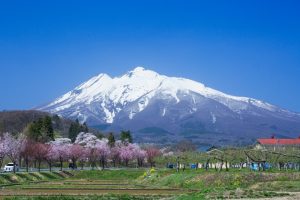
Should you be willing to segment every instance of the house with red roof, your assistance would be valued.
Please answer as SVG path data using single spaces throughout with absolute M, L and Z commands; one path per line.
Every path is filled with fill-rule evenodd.
M 261 138 L 257 139 L 257 143 L 256 148 L 258 149 L 267 148 L 271 148 L 275 150 L 277 148 L 294 147 L 299 147 L 300 149 L 300 137 L 292 139 L 282 139 L 276 138 L 273 136 L 270 138 Z

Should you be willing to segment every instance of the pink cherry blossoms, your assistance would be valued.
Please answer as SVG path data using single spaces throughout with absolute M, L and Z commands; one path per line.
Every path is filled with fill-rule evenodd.
M 104 138 L 100 139 L 90 133 L 80 133 L 73 144 L 72 144 L 70 139 L 66 138 L 60 138 L 45 144 L 36 142 L 28 139 L 22 135 L 16 137 L 6 132 L 0 139 L 0 168 L 5 157 L 9 158 L 15 165 L 20 160 L 25 166 L 27 171 L 29 171 L 29 166 L 36 167 L 40 170 L 43 162 L 49 166 L 50 172 L 55 164 L 59 162 L 60 170 L 63 170 L 64 163 L 68 162 L 73 169 L 77 167 L 78 162 L 83 170 L 85 165 L 93 168 L 97 167 L 98 162 L 101 169 L 104 169 L 111 166 L 115 167 L 128 166 L 142 167 L 146 162 L 152 166 L 154 165 L 154 158 L 160 154 L 159 150 L 153 147 L 149 147 L 144 149 L 137 144 L 134 144 L 117 140 L 113 144 L 109 144 L 108 139 Z

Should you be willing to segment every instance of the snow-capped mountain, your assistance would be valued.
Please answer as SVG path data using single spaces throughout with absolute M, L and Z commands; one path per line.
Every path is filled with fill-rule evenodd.
M 159 140 L 163 139 L 166 142 L 180 138 L 189 138 L 206 143 L 217 134 L 221 138 L 214 138 L 214 142 L 226 144 L 236 140 L 238 136 L 239 141 L 252 139 L 258 136 L 269 136 L 274 133 L 278 135 L 293 137 L 300 135 L 300 115 L 277 107 L 262 101 L 246 97 L 238 97 L 226 94 L 208 87 L 198 82 L 183 78 L 171 77 L 161 75 L 153 71 L 144 69 L 143 67 L 138 67 L 133 70 L 128 72 L 122 76 L 113 78 L 106 74 L 100 74 L 83 83 L 71 91 L 58 98 L 51 103 L 37 109 L 61 115 L 73 119 L 77 118 L 82 122 L 86 122 L 90 125 L 108 125 L 110 130 L 129 129 L 133 131 L 140 140 L 151 141 L 155 139 Z

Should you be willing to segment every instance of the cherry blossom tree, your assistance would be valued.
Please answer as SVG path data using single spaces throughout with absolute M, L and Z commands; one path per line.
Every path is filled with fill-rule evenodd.
M 134 156 L 135 150 L 134 151 L 135 147 L 133 144 L 129 143 L 125 145 L 123 145 L 120 149 L 120 157 L 123 162 L 124 162 L 126 167 L 128 166 L 129 161 L 133 159 L 135 155 Z
M 79 133 L 74 143 L 74 144 L 78 144 L 86 147 L 87 151 L 87 157 L 93 169 L 96 164 L 96 158 L 97 156 L 100 163 L 100 167 L 101 165 L 103 170 L 109 156 L 113 160 L 113 165 L 115 168 L 117 161 L 123 161 L 127 167 L 129 162 L 134 159 L 137 159 L 138 166 L 142 166 L 144 160 L 146 156 L 146 151 L 142 150 L 137 144 L 132 144 L 128 142 L 116 141 L 115 140 L 114 145 L 109 145 L 109 141 L 106 139 L 101 140 L 91 133 L 87 133 L 81 132 L 83 133 Z
M 105 164 L 110 154 L 110 146 L 109 148 L 108 140 L 107 139 L 103 139 L 98 142 L 97 143 L 95 146 L 97 153 L 100 164 L 102 166 L 102 170 L 104 170 Z
M 83 147 L 82 149 L 82 153 L 78 160 L 81 167 L 81 170 L 83 170 L 83 168 L 86 161 L 87 163 L 88 157 L 88 148 Z
M 10 133 L 5 133 L 3 137 L 4 144 L 4 148 L 6 152 L 6 154 L 14 165 L 13 172 L 15 173 L 16 171 L 15 167 L 17 163 L 17 161 L 20 157 L 22 150 L 23 152 L 25 137 L 22 135 L 21 134 L 18 138 L 14 138 Z
M 100 139 L 98 139 L 95 135 L 91 133 L 86 133 L 83 132 L 79 133 L 75 140 L 74 144 L 78 144 L 82 146 L 91 147 L 95 147 L 95 146 L 99 141 L 100 143 Z
M 34 146 L 35 151 L 33 156 L 34 158 L 38 163 L 38 170 L 40 173 L 41 166 L 41 162 L 44 160 L 46 160 L 47 155 L 49 152 L 49 146 L 46 144 L 40 143 L 36 143 L 32 146 Z
M 7 150 L 5 146 L 5 143 L 3 138 L 1 136 L 0 139 L 0 169 L 2 166 L 3 162 L 5 155 L 6 157 Z
M 34 152 L 36 151 L 34 147 L 35 142 L 29 139 L 26 139 L 22 142 L 24 142 L 24 147 L 21 153 L 22 158 L 23 157 L 26 167 L 26 170 L 28 173 L 29 169 L 29 163 L 32 159 L 33 161 Z
M 57 158 L 60 163 L 60 170 L 62 171 L 63 166 L 63 162 L 68 160 L 69 156 L 69 148 L 71 144 L 71 139 L 67 138 L 59 138 L 54 141 L 50 141 L 49 144 L 52 145 L 53 150 L 53 154 L 55 152 L 57 156 Z
M 95 147 L 86 147 L 87 149 L 87 153 L 89 162 L 93 170 L 96 166 L 96 163 L 98 159 L 98 152 Z
M 149 147 L 147 148 L 146 149 L 146 155 L 148 163 L 150 163 L 150 165 L 152 168 L 155 164 L 155 160 L 154 159 L 162 153 L 159 151 L 160 150 L 154 147 Z
M 52 144 L 45 144 L 45 146 L 47 149 L 47 154 L 45 155 L 45 159 L 47 162 L 49 166 L 49 170 L 52 171 L 52 166 L 54 161 L 55 163 L 56 159 L 57 161 L 59 157 L 57 150 L 56 151 L 56 146 Z
M 63 162 L 68 160 L 69 156 L 69 146 L 71 146 L 67 144 L 63 144 L 61 145 L 54 145 L 55 150 L 58 156 L 58 159 L 60 163 L 60 170 L 62 171 L 63 166 Z
M 75 141 L 75 144 L 78 144 L 84 146 L 87 150 L 88 159 L 92 167 L 93 170 L 96 165 L 97 160 L 98 161 L 100 162 L 100 167 L 101 165 L 103 170 L 104 169 L 106 161 L 110 154 L 110 148 L 108 144 L 108 139 L 105 138 L 101 140 L 91 133 L 87 133 L 81 132 L 83 133 L 79 133 Z
M 122 160 L 120 161 L 124 162 L 125 166 L 129 166 L 128 165 L 131 160 L 137 159 L 137 163 L 139 167 L 143 165 L 143 162 L 146 156 L 146 151 L 141 149 L 138 144 L 126 143 L 120 141 L 116 141 L 115 145 L 112 149 L 111 147 L 111 157 L 114 163 L 114 167 L 117 160 Z
M 115 167 L 117 162 L 120 166 L 122 160 L 120 156 L 120 154 L 124 145 L 126 144 L 124 143 L 120 140 L 116 140 L 118 141 L 115 141 L 115 143 L 113 147 L 111 147 L 111 151 L 110 158 L 111 158 L 113 162 L 113 166 Z
M 119 160 L 120 162 L 120 147 L 115 145 L 115 147 L 114 145 L 111 149 L 110 157 L 113 163 L 113 167 L 116 167 L 116 164 Z
M 74 167 L 76 168 L 76 163 L 78 159 L 82 157 L 85 152 L 84 153 L 84 149 L 81 145 L 75 144 L 71 144 L 73 145 L 70 145 L 68 152 L 69 150 L 69 157 L 72 161 Z
M 142 167 L 147 154 L 145 150 L 141 149 L 137 144 L 134 144 L 134 150 L 133 148 L 134 154 L 134 156 L 137 160 L 138 167 Z
M 66 145 L 72 144 L 71 143 L 71 139 L 67 138 L 57 138 L 53 141 L 48 142 L 48 144 L 53 144 L 57 146 Z

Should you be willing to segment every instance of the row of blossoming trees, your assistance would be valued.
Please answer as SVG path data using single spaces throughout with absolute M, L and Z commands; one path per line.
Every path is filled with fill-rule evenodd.
M 126 141 L 120 141 L 118 140 L 113 143 L 109 143 L 107 138 L 99 139 L 94 135 L 90 133 L 80 133 L 73 144 L 69 138 L 62 138 L 46 143 L 35 142 L 27 138 L 23 134 L 16 138 L 9 133 L 5 133 L 0 139 L 0 168 L 5 157 L 9 158 L 14 164 L 22 161 L 26 166 L 27 172 L 30 164 L 34 163 L 40 171 L 42 163 L 47 163 L 51 172 L 52 166 L 56 163 L 60 163 L 61 171 L 63 167 L 63 163 L 67 161 L 72 162 L 73 166 L 81 165 L 82 170 L 85 165 L 89 165 L 94 169 L 98 164 L 103 170 L 108 164 L 111 166 L 124 166 L 128 167 L 129 163 L 135 163 L 137 167 L 142 167 L 146 163 L 152 167 L 155 163 L 155 157 L 160 155 L 160 150 L 152 146 L 142 148 L 137 144 L 133 144 Z

